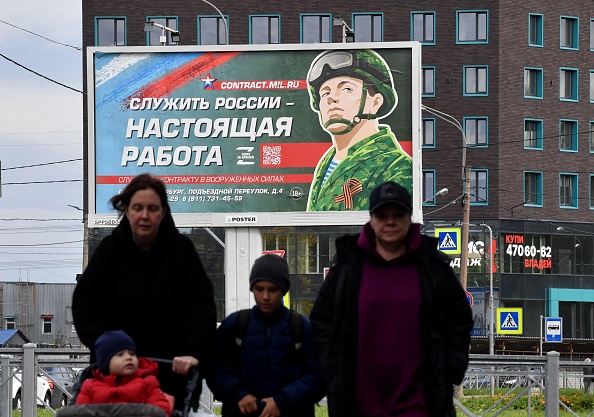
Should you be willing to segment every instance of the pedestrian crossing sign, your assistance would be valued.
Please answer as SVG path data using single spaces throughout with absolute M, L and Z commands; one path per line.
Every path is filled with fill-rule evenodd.
M 447 254 L 461 254 L 460 241 L 461 232 L 459 227 L 456 228 L 435 228 L 435 235 L 438 239 L 438 250 L 439 250 Z
M 497 334 L 508 334 L 519 335 L 523 334 L 523 319 L 522 308 L 497 308 Z

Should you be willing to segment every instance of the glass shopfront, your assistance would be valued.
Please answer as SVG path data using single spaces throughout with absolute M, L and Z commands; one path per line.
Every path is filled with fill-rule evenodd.
M 483 226 L 474 225 L 470 227 L 467 286 L 474 299 L 475 336 L 486 336 L 489 323 L 489 290 L 492 277 L 494 292 L 494 307 L 515 307 L 523 309 L 523 336 L 540 337 L 540 316 L 548 317 L 551 311 L 556 311 L 563 320 L 563 338 L 594 338 L 594 225 L 587 223 L 569 223 L 557 224 L 536 221 L 504 220 L 500 221 L 487 221 L 493 232 L 493 242 L 489 242 L 489 231 Z M 327 269 L 335 253 L 335 239 L 343 234 L 360 232 L 361 226 L 319 226 L 315 227 L 274 227 L 262 228 L 263 251 L 282 250 L 289 264 L 291 284 L 290 298 L 293 309 L 307 315 L 311 310 Z M 214 285 L 219 321 L 224 317 L 225 282 L 224 271 L 224 249 L 211 234 L 224 241 L 224 228 L 203 229 L 195 228 L 180 230 L 191 238 Z M 110 233 L 112 229 L 90 229 L 89 246 L 91 255 L 102 237 Z M 553 301 L 548 294 L 551 289 L 577 290 L 571 296 Z M 423 232 L 432 236 L 437 223 L 426 222 Z M 455 272 L 460 273 L 459 255 L 455 255 L 452 262 Z M 491 260 L 491 246 L 495 252 Z

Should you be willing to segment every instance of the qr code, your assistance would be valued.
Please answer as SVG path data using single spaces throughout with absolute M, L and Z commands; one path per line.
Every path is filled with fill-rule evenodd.
M 281 146 L 263 146 L 262 148 L 263 154 L 262 165 L 281 165 Z

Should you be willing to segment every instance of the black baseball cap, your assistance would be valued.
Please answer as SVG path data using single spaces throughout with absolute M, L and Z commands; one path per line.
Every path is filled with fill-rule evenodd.
M 388 181 L 377 186 L 372 192 L 370 198 L 370 206 L 369 211 L 372 213 L 381 207 L 387 204 L 393 204 L 398 206 L 408 212 L 412 212 L 411 196 L 407 189 L 393 181 Z

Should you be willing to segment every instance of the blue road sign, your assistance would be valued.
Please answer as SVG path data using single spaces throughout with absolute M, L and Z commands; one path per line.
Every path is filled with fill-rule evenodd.
M 460 228 L 454 228 L 435 228 L 435 235 L 438 239 L 438 250 L 448 254 L 461 254 L 460 239 L 461 234 L 460 232 Z
M 562 317 L 545 317 L 545 342 L 562 342 Z
M 522 308 L 497 308 L 497 334 L 523 334 L 523 325 Z

